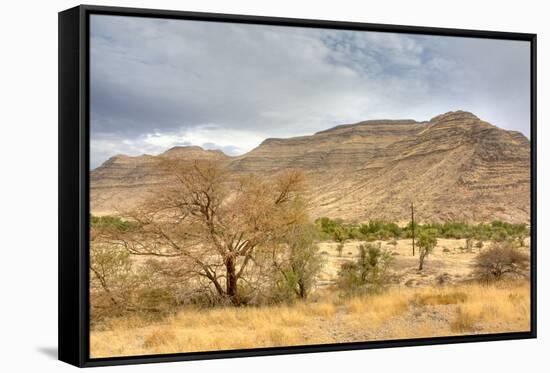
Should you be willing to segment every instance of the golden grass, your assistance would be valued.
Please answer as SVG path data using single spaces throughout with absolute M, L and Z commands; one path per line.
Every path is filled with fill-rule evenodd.
M 399 289 L 393 289 L 384 294 L 364 297 L 358 297 L 350 299 L 346 306 L 349 314 L 360 319 L 365 323 L 368 323 L 371 327 L 380 325 L 383 322 L 391 318 L 399 315 L 407 310 L 409 298 Z
M 475 284 L 433 288 L 395 288 L 381 294 L 340 300 L 333 294 L 327 294 L 322 298 L 311 297 L 316 301 L 277 306 L 207 309 L 187 308 L 174 315 L 157 322 L 135 316 L 114 319 L 91 331 L 91 357 L 104 357 L 252 348 L 407 338 L 479 333 L 491 333 L 529 330 L 529 284 L 525 282 L 486 286 Z
M 451 322 L 450 327 L 452 331 L 460 333 L 467 334 L 473 331 L 475 327 L 476 319 L 474 319 L 471 313 L 465 312 L 463 310 L 460 306 L 456 311 L 454 318 Z
M 486 328 L 494 332 L 505 331 L 513 331 L 517 328 L 524 330 L 530 330 L 530 299 L 529 286 L 515 286 L 512 284 L 503 284 L 495 286 L 472 286 L 470 290 L 468 302 L 463 303 L 457 312 L 457 318 L 468 318 L 475 321 L 476 324 L 486 324 Z
M 453 304 L 464 303 L 468 297 L 466 293 L 458 291 L 454 291 L 450 292 L 441 292 L 429 294 L 417 294 L 415 300 L 418 304 L 426 306 L 427 305 L 448 305 Z
M 336 304 L 330 303 L 301 303 L 297 305 L 297 307 L 292 309 L 292 313 L 299 313 L 307 317 L 317 316 L 323 318 L 330 318 L 334 316 L 337 310 Z
M 146 348 L 151 348 L 165 343 L 170 342 L 176 339 L 176 335 L 172 330 L 165 328 L 156 329 L 144 339 L 143 346 Z

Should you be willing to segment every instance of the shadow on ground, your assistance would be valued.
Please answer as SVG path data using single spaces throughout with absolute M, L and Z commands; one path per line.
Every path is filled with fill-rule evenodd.
M 49 346 L 50 347 L 38 347 L 37 350 L 44 355 L 52 359 L 58 360 L 58 350 L 57 346 L 53 347 Z

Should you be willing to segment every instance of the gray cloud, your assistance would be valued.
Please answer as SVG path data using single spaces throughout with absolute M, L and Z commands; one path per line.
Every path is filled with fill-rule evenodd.
M 409 118 L 424 120 L 446 111 L 459 109 L 468 110 L 500 127 L 518 130 L 529 136 L 529 43 L 481 39 L 297 28 L 95 15 L 91 19 L 91 166 L 95 167 L 116 153 L 134 154 L 157 153 L 177 144 L 189 144 L 221 149 L 231 154 L 245 153 L 268 137 L 284 137 L 307 134 L 339 124 L 378 118 Z

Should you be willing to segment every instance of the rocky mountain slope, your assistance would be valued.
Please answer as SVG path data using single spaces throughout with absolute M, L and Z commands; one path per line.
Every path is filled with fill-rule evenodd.
M 304 169 L 308 176 L 312 217 L 326 216 L 353 221 L 380 219 L 404 222 L 409 218 L 411 201 L 415 203 L 418 219 L 424 221 L 462 220 L 473 222 L 500 220 L 512 222 L 529 222 L 530 210 L 530 141 L 520 133 L 501 129 L 481 120 L 471 113 L 458 111 L 440 115 L 424 122 L 409 120 L 377 120 L 338 126 L 312 135 L 285 139 L 268 139 L 251 151 L 239 157 L 228 157 L 220 151 L 204 150 L 199 147 L 175 147 L 158 156 L 143 155 L 139 157 L 115 156 L 91 172 L 91 188 L 92 214 L 103 214 L 126 208 L 138 203 L 157 186 L 170 181 L 168 176 L 157 167 L 159 157 L 191 159 L 214 159 L 224 163 L 235 173 L 256 173 L 269 174 L 288 167 Z

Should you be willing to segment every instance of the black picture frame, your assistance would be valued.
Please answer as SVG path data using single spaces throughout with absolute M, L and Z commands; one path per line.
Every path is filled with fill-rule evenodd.
M 241 357 L 380 348 L 536 338 L 537 324 L 537 278 L 536 171 L 537 137 L 536 128 L 537 114 L 536 99 L 536 34 L 470 30 L 318 20 L 268 17 L 99 6 L 81 5 L 59 13 L 59 200 L 59 245 L 58 249 L 59 275 L 59 330 L 58 334 L 59 360 L 81 367 Z M 531 47 L 531 269 L 531 331 L 523 332 L 427 338 L 288 347 L 260 348 L 251 349 L 105 358 L 89 358 L 89 259 L 89 138 L 89 17 L 93 14 L 101 14 L 255 24 L 368 31 L 515 40 L 528 41 Z

